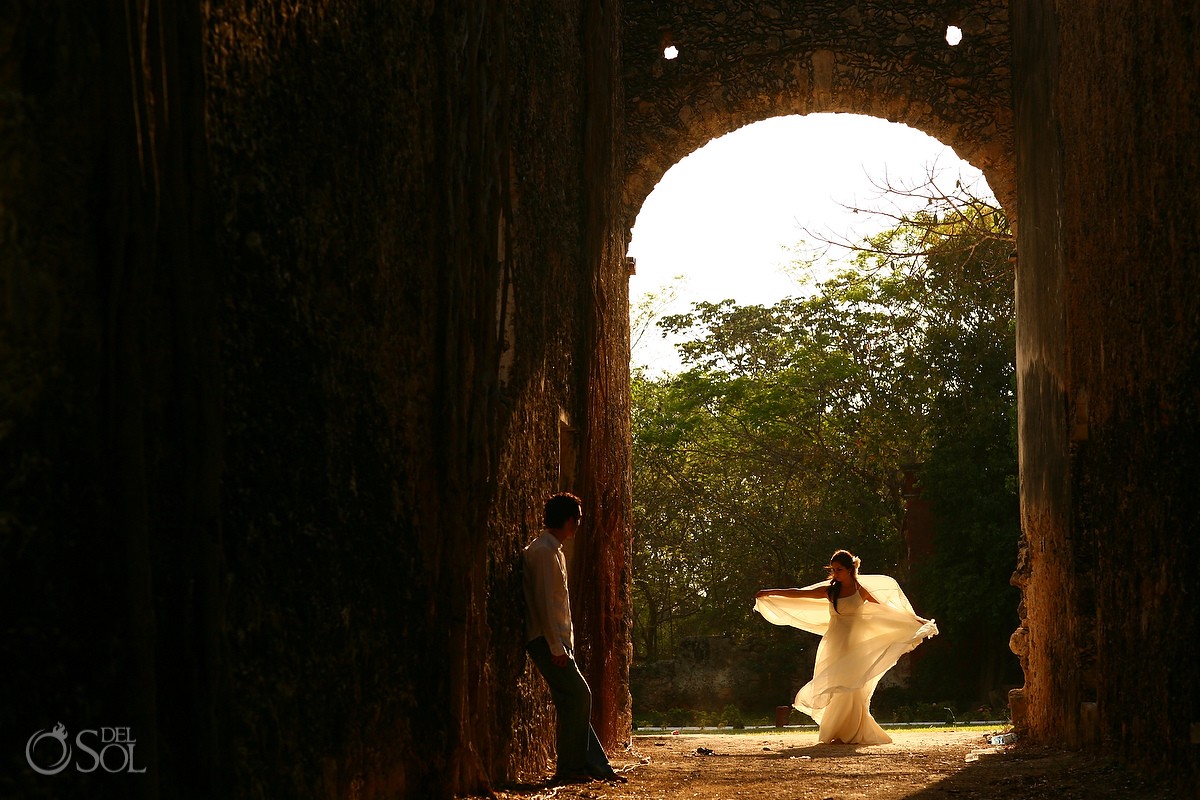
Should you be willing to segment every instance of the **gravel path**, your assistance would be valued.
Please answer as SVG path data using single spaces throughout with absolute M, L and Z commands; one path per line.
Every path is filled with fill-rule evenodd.
M 850 798 L 936 800 L 1154 800 L 1179 797 L 1147 786 L 1113 763 L 1083 754 L 1017 744 L 992 747 L 983 731 L 889 731 L 896 741 L 885 746 L 819 745 L 814 731 L 790 731 L 785 729 L 729 734 L 699 732 L 635 737 L 629 751 L 614 756 L 613 764 L 629 781 L 624 784 L 599 782 L 562 786 L 534 783 L 505 787 L 495 795 L 501 800 L 531 799 L 598 800 L 846 800 Z

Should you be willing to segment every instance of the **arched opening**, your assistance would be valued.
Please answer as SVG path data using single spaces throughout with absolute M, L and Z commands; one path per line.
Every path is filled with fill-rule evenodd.
M 958 183 L 991 202 L 997 202 L 984 175 L 947 146 L 919 130 L 871 116 L 823 113 L 774 117 L 751 124 L 713 140 L 683 157 L 663 175 L 640 207 L 628 251 L 635 267 L 629 283 L 632 305 L 651 294 L 661 305 L 668 291 L 674 298 L 657 310 L 660 315 L 684 311 L 693 300 L 717 301 L 733 295 L 717 294 L 736 287 L 738 303 L 771 303 L 797 291 L 798 285 L 812 278 L 797 274 L 798 245 L 824 235 L 867 235 L 888 222 L 872 208 L 894 215 L 929 205 L 920 188 L 933 176 L 949 191 Z M 659 338 L 634 330 L 632 361 L 638 364 L 638 348 L 658 350 L 645 358 L 669 357 L 672 350 Z M 887 185 L 913 189 L 910 197 L 888 196 Z
M 868 301 L 850 310 L 849 283 L 832 284 L 837 271 L 855 266 L 852 252 L 814 254 L 812 236 L 853 243 L 879 236 L 913 219 L 937 220 L 939 200 L 959 192 L 999 208 L 983 176 L 944 145 L 912 128 L 846 113 L 773 118 L 744 127 L 690 154 L 669 170 L 641 207 L 630 248 L 637 269 L 630 282 L 634 424 L 634 722 L 679 725 L 735 714 L 740 721 L 764 721 L 791 689 L 811 652 L 780 646 L 761 619 L 740 612 L 763 585 L 802 585 L 820 579 L 819 564 L 837 546 L 863 552 L 872 568 L 927 587 L 913 602 L 941 605 L 929 576 L 953 562 L 952 533 L 939 533 L 920 485 L 921 468 L 932 457 L 921 436 L 865 439 L 900 419 L 893 407 L 910 402 L 899 383 L 889 391 L 892 402 L 854 409 L 804 395 L 821 382 L 843 379 L 797 368 L 835 351 L 877 376 L 888 371 L 871 359 L 895 360 L 929 333 L 944 338 L 924 353 L 959 390 L 930 391 L 920 417 L 942 416 L 927 433 L 941 446 L 930 482 L 943 493 L 972 490 L 1006 506 L 1005 544 L 996 548 L 977 589 L 1008 604 L 973 645 L 971 663 L 952 663 L 964 650 L 943 640 L 925 649 L 926 674 L 909 675 L 905 663 L 880 710 L 884 722 L 901 721 L 952 705 L 959 718 L 1007 719 L 1007 691 L 1022 684 L 1019 666 L 1007 643 L 1017 621 L 1017 596 L 1007 581 L 1015 566 L 1018 530 L 1015 441 L 1006 435 L 1016 420 L 1010 240 L 990 242 L 991 278 L 1000 277 L 999 292 L 960 298 L 962 313 L 987 313 L 971 303 L 1006 302 L 993 330 L 916 321 L 907 342 L 901 329 L 890 351 L 887 328 L 834 323 L 826 333 L 841 344 L 787 343 L 788 332 L 830 320 L 830 303 L 845 303 L 847 318 L 872 306 Z M 1004 438 L 991 482 L 953 486 L 946 476 L 972 445 L 966 432 L 947 430 L 957 419 L 946 403 L 977 404 L 999 384 L 1006 386 L 1005 406 L 981 412 L 969 437 Z M 817 408 L 838 422 L 792 436 L 797 420 Z M 833 450 L 814 447 L 816 436 L 840 437 L 842 465 L 829 472 Z M 954 608 L 937 612 L 954 631 L 980 629 L 979 620 L 958 619 Z M 978 351 L 979 341 L 945 342 L 948 331 L 965 331 L 994 339 Z M 874 336 L 874 354 L 850 352 L 851 338 Z M 999 347 L 1001 359 L 987 367 L 968 359 Z M 668 708 L 688 709 L 692 718 L 668 719 Z M 994 365 L 996 373 L 976 386 L 965 385 Z M 837 482 L 836 471 L 872 477 Z M 871 520 L 855 512 L 876 502 Z M 660 331 L 652 328 L 663 317 L 677 320 Z M 972 677 L 949 689 L 960 672 Z

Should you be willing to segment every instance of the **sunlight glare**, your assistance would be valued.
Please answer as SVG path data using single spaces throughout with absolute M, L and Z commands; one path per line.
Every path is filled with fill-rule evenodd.
M 658 316 L 688 312 L 694 302 L 733 299 L 740 304 L 770 304 L 811 290 L 792 267 L 797 244 L 807 237 L 803 229 L 856 239 L 886 227 L 873 213 L 855 214 L 846 207 L 877 208 L 880 192 L 871 182 L 890 181 L 893 185 L 923 183 L 932 169 L 945 178 L 951 188 L 957 178 L 985 198 L 992 194 L 981 174 L 942 143 L 913 128 L 877 118 L 847 114 L 812 114 L 804 116 L 782 116 L 754 123 L 712 141 L 684 158 L 666 172 L 639 210 L 627 255 L 636 258 L 637 272 L 630 278 L 629 293 L 632 313 L 648 294 L 677 295 L 656 312 Z M 633 365 L 645 365 L 653 371 L 679 369 L 673 344 L 656 330 L 643 337 L 632 356 Z

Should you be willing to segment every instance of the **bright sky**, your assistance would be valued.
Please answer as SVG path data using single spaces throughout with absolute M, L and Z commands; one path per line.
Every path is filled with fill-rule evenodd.
M 858 239 L 887 227 L 886 221 L 847 211 L 843 206 L 888 208 L 871 182 L 910 186 L 923 183 L 932 169 L 947 190 L 959 178 L 979 196 L 992 196 L 981 174 L 939 141 L 911 128 L 876 118 L 843 114 L 777 117 L 748 126 L 707 144 L 671 168 L 645 201 L 635 223 L 629 254 L 637 259 L 636 273 L 630 280 L 631 314 L 647 293 L 660 293 L 681 274 L 677 299 L 660 313 L 667 314 L 686 312 L 695 301 L 733 299 L 742 304 L 771 304 L 786 296 L 803 293 L 803 287 L 783 269 L 794 260 L 789 251 L 805 238 L 814 243 L 802 228 L 834 238 Z M 652 373 L 679 371 L 680 365 L 672 346 L 655 327 L 634 347 L 632 366 L 647 366 Z

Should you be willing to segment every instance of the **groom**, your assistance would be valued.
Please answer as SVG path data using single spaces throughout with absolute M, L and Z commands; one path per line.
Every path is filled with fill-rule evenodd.
M 582 507 L 579 498 L 569 493 L 560 493 L 549 498 L 544 509 L 544 531 L 524 549 L 524 591 L 526 602 L 526 650 L 548 685 L 557 714 L 557 767 L 554 779 L 556 783 L 578 783 L 596 779 L 627 782 L 614 771 L 590 723 L 591 692 L 573 657 L 573 628 L 568 591 L 566 562 L 561 543 L 574 537 L 582 522 Z

